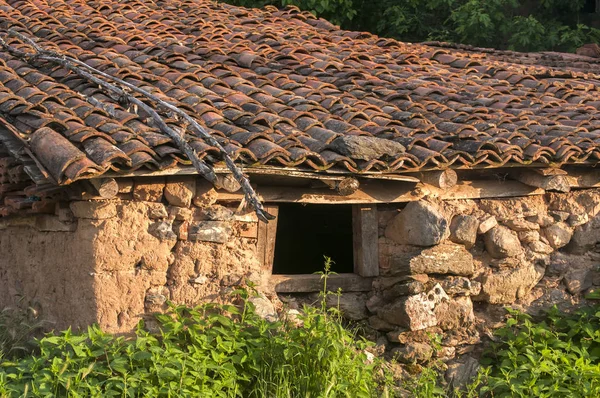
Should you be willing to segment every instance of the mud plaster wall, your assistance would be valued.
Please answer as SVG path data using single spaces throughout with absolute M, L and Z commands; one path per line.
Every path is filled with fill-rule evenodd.
M 3 287 L 0 291 L 0 307 L 14 305 L 23 297 L 38 308 L 44 318 L 54 322 L 58 330 L 69 326 L 82 327 L 95 322 L 109 332 L 127 332 L 132 330 L 142 318 L 153 312 L 165 309 L 167 300 L 192 305 L 207 301 L 217 301 L 236 285 L 250 279 L 266 292 L 270 289 L 262 280 L 261 266 L 256 259 L 256 218 L 252 215 L 234 215 L 232 210 L 209 201 L 195 201 L 200 205 L 172 206 L 161 194 L 152 196 L 146 191 L 146 196 L 135 200 L 87 201 L 74 201 L 57 206 L 56 214 L 31 217 L 15 217 L 2 220 L 0 226 L 0 282 Z

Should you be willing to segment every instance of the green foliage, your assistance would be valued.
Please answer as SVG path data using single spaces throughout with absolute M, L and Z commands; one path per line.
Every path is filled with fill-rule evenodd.
M 342 325 L 338 311 L 306 308 L 298 326 L 288 321 L 269 323 L 256 315 L 247 291 L 239 289 L 236 293 L 241 305 L 204 305 L 193 309 L 174 305 L 169 314 L 159 315 L 160 334 L 151 334 L 140 325 L 133 338 L 117 337 L 103 333 L 98 327 L 90 327 L 84 334 L 76 334 L 68 330 L 57 335 L 49 334 L 37 342 L 38 354 L 0 363 L 0 396 L 5 397 L 207 397 L 375 397 L 381 394 L 378 362 L 369 362 L 364 351 L 368 343 L 358 339 Z M 329 273 L 327 269 L 323 276 L 325 283 Z
M 487 371 L 487 385 L 481 389 L 482 394 L 486 392 L 496 397 L 600 397 L 600 311 L 593 307 L 581 310 L 571 315 L 562 314 L 555 308 L 548 313 L 546 319 L 535 323 L 529 315 L 509 309 L 511 316 L 504 327 L 496 331 L 496 335 L 500 338 L 500 342 L 494 345 L 481 363 L 490 365 Z
M 600 41 L 600 30 L 581 22 L 587 18 L 588 22 L 594 17 L 581 14 L 586 0 L 381 0 L 377 1 L 355 0 L 223 0 L 229 3 L 249 7 L 261 7 L 268 4 L 278 6 L 295 5 L 320 17 L 326 18 L 346 29 L 363 30 L 406 41 L 441 40 L 483 46 L 524 51 L 558 50 L 563 51 L 573 51 L 582 44 Z

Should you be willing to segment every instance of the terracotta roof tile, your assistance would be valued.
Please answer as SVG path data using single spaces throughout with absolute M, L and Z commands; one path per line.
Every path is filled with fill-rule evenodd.
M 301 167 L 318 170 L 341 168 L 353 172 L 377 171 L 398 172 L 426 168 L 499 166 L 537 162 L 541 164 L 597 163 L 600 157 L 600 60 L 571 54 L 546 53 L 526 54 L 442 43 L 407 44 L 361 32 L 348 32 L 295 8 L 251 10 L 208 1 L 179 0 L 150 2 L 132 1 L 35 0 L 31 1 L 0 1 L 0 29 L 16 28 L 37 39 L 42 46 L 62 51 L 94 67 L 143 88 L 189 112 L 221 142 L 238 163 Z M 60 184 L 109 171 L 126 172 L 139 168 L 157 169 L 190 164 L 166 135 L 149 125 L 144 117 L 90 83 L 63 68 L 47 64 L 30 65 L 0 51 L 0 112 L 8 140 L 21 140 L 41 169 Z M 366 136 L 401 144 L 406 150 L 367 159 L 330 144 L 343 136 Z M 190 134 L 190 143 L 202 158 L 218 159 L 218 151 Z M 19 169 L 0 168 L 0 181 L 33 170 L 19 163 Z M 10 151 L 0 146 L 0 165 L 7 161 Z M 26 46 L 11 39 L 12 44 L 26 50 Z M 179 122 L 168 118 L 168 123 L 177 126 Z

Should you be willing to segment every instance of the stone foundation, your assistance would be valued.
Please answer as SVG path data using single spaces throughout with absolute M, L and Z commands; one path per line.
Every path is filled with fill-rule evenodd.
M 441 334 L 444 359 L 451 360 L 454 356 L 478 350 L 478 344 L 491 334 L 492 329 L 501 325 L 505 315 L 504 306 L 510 306 L 535 314 L 554 305 L 566 311 L 585 303 L 584 295 L 600 284 L 600 192 L 596 190 L 583 190 L 571 193 L 549 193 L 545 195 L 505 199 L 496 199 L 412 202 L 405 206 L 379 205 L 379 254 L 380 276 L 374 279 L 372 291 L 357 305 L 357 294 L 347 293 L 348 299 L 342 299 L 342 308 L 350 306 L 349 317 L 367 323 L 372 329 L 380 347 L 385 347 L 387 354 L 405 362 L 423 362 L 431 357 L 431 350 L 422 348 L 432 334 Z M 367 311 L 361 312 L 356 307 L 363 307 Z

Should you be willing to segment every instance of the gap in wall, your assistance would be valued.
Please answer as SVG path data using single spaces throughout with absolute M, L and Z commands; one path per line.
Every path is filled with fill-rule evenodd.
M 336 262 L 332 266 L 332 271 L 339 273 L 353 273 L 352 207 L 348 205 L 280 204 L 279 209 L 274 261 L 273 274 L 311 274 L 323 270 L 324 254 Z

